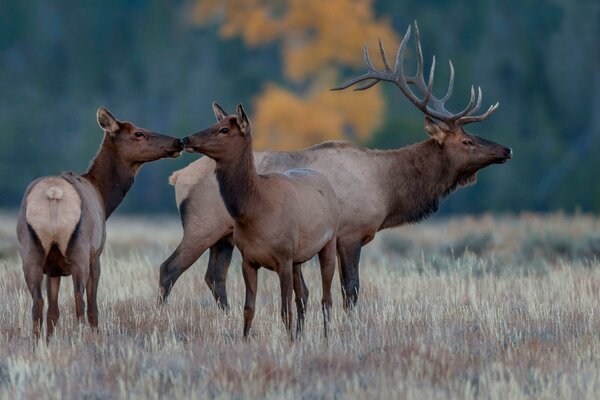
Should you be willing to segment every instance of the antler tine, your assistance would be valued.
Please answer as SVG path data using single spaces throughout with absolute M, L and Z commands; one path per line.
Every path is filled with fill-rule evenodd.
M 407 83 L 412 83 L 414 79 L 413 77 L 409 82 L 404 74 L 404 54 L 408 40 L 409 40 L 411 32 L 411 26 L 409 25 L 407 30 L 402 40 L 397 53 L 396 58 L 396 62 L 394 72 L 394 77 L 393 81 L 400 89 L 410 101 L 414 103 L 419 109 L 424 110 L 420 99 L 408 88 Z
M 367 44 L 365 42 L 364 47 L 364 56 L 365 62 L 369 71 L 378 72 L 378 71 L 373 65 L 370 59 L 370 57 Z
M 485 113 L 481 115 L 477 116 L 466 116 L 458 120 L 457 123 L 460 126 L 462 126 L 469 123 L 482 121 L 483 120 L 489 117 L 499 106 L 499 102 L 494 103 L 496 104 L 491 105 Z
M 435 56 L 433 56 L 432 64 L 430 70 L 429 78 L 427 87 L 427 91 L 425 96 L 422 102 L 424 106 L 426 106 L 430 99 L 432 95 L 432 91 L 433 85 L 436 60 Z
M 475 86 L 471 85 L 471 96 L 468 105 L 460 112 L 456 114 L 451 115 L 450 122 L 454 123 L 461 118 L 468 114 L 475 106 L 475 94 L 474 87 Z
M 365 80 L 374 80 L 374 82 L 370 82 L 363 86 L 355 89 L 356 91 L 364 90 L 368 89 L 374 86 L 381 80 L 386 78 L 386 75 L 382 73 L 374 67 L 370 59 L 370 57 L 367 44 L 365 42 L 364 49 L 364 57 L 368 70 L 365 74 L 351 80 L 340 86 L 330 89 L 333 90 L 341 90 L 346 89 L 352 86 Z
M 454 68 L 451 60 L 449 60 L 450 72 L 450 79 L 448 89 L 446 95 L 439 101 L 443 104 L 450 98 L 453 92 L 454 80 Z
M 420 33 L 417 22 L 415 20 L 415 41 L 417 52 L 417 70 L 414 77 L 414 83 L 419 84 L 421 81 L 424 85 L 424 76 L 423 78 L 424 67 L 422 49 L 420 42 Z
M 482 91 L 480 86 L 478 86 L 477 104 L 476 104 L 474 108 L 466 114 L 466 116 L 470 116 L 477 112 L 479 109 L 481 105 L 482 101 Z
M 390 73 L 394 73 L 390 66 L 387 57 L 381 38 L 379 36 L 378 40 L 379 48 L 382 60 L 384 64 L 384 72 L 389 74 Z M 376 85 L 380 82 L 380 79 L 373 78 L 373 81 L 363 86 L 353 89 L 356 91 L 361 91 L 366 90 Z M 370 58 L 368 54 L 368 49 L 365 43 L 365 59 L 367 63 L 368 68 L 378 72 L 373 66 L 371 62 L 370 63 Z
M 368 89 L 374 86 L 380 82 L 380 80 L 378 79 L 372 78 L 371 82 L 368 83 L 363 86 L 358 87 L 353 89 L 355 91 L 363 91 Z M 336 90 L 335 88 L 334 90 Z
M 384 63 L 384 68 L 385 72 L 390 73 L 394 72 L 393 71 L 390 66 L 388 62 L 387 56 L 382 42 L 381 37 L 379 37 L 378 40 L 379 48 L 383 63 Z
M 410 37 L 411 31 L 411 27 L 409 24 L 407 31 L 403 37 L 397 52 L 396 57 L 394 71 L 394 77 L 400 77 L 404 78 L 403 71 L 403 65 L 404 51 L 406 47 L 407 42 Z

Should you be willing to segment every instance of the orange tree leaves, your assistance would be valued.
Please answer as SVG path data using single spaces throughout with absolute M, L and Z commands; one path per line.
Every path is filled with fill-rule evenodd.
M 329 88 L 339 83 L 340 77 L 339 70 L 343 67 L 363 68 L 362 48 L 365 41 L 375 50 L 378 36 L 392 49 L 397 46 L 398 40 L 388 21 L 374 16 L 371 0 L 288 0 L 282 1 L 260 0 L 200 0 L 195 6 L 193 14 L 197 22 L 204 23 L 216 19 L 220 24 L 220 34 L 224 37 L 241 36 L 248 46 L 257 46 L 275 41 L 279 46 L 284 68 L 283 73 L 289 84 L 286 88 L 269 83 L 255 101 L 253 120 L 257 148 L 295 149 L 330 139 L 346 139 L 367 140 L 376 129 L 382 117 L 383 109 L 383 96 L 378 86 L 362 94 L 330 92 Z

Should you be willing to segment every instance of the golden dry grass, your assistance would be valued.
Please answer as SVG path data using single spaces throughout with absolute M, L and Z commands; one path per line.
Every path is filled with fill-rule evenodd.
M 489 216 L 442 219 L 382 234 L 366 249 L 361 268 L 362 287 L 358 309 L 349 314 L 342 312 L 339 285 L 334 290 L 334 310 L 329 341 L 324 342 L 321 324 L 319 270 L 313 262 L 304 267 L 311 294 L 304 338 L 291 344 L 287 339 L 279 315 L 278 281 L 273 273 L 260 271 L 258 306 L 251 339 L 246 342 L 241 338 L 243 290 L 238 257 L 233 261 L 228 288 L 233 310 L 227 315 L 216 308 L 203 280 L 207 260 L 206 255 L 179 280 L 166 307 L 156 305 L 158 266 L 178 241 L 180 233 L 176 219 L 116 219 L 110 222 L 99 292 L 100 320 L 99 334 L 75 325 L 71 279 L 63 279 L 60 298 L 61 316 L 55 338 L 35 349 L 30 334 L 30 300 L 14 250 L 14 216 L 0 215 L 0 262 L 3 273 L 0 283 L 0 398 L 446 398 L 516 399 L 521 398 L 596 398 L 600 387 L 600 264 L 597 260 L 600 222 L 596 217 L 553 215 Z

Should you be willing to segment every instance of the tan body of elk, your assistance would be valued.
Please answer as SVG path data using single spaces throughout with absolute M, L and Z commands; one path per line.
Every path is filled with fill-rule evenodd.
M 341 217 L 337 243 L 341 280 L 346 308 L 356 303 L 359 289 L 359 262 L 361 249 L 379 230 L 421 221 L 437 211 L 439 200 L 460 187 L 475 183 L 477 171 L 491 164 L 506 162 L 513 154 L 509 148 L 468 133 L 462 128 L 464 124 L 481 120 L 490 115 L 495 106 L 482 115 L 474 116 L 481 102 L 481 95 L 475 104 L 473 90 L 469 106 L 459 114 L 450 114 L 443 107 L 443 102 L 430 95 L 428 101 L 434 102 L 435 108 L 421 102 L 408 90 L 405 82 L 415 86 L 427 96 L 428 87 L 422 79 L 422 57 L 419 57 L 418 75 L 403 80 L 403 76 L 396 76 L 386 62 L 386 70 L 366 74 L 352 81 L 346 86 L 368 79 L 372 80 L 365 89 L 382 80 L 390 81 L 399 86 L 405 95 L 426 114 L 425 130 L 431 139 L 398 149 L 385 151 L 367 149 L 344 142 L 328 142 L 297 152 L 257 152 L 253 154 L 258 173 L 279 172 L 292 168 L 307 167 L 320 171 L 329 179 L 340 201 Z M 160 268 L 160 285 L 166 296 L 180 275 L 188 268 L 210 247 L 210 257 L 205 279 L 218 303 L 226 307 L 227 301 L 225 282 L 232 251 L 230 235 L 233 229 L 233 223 L 220 198 L 214 173 L 215 161 L 203 158 L 174 173 L 170 181 L 175 187 L 184 233 L 181 243 Z M 402 41 L 395 69 L 401 71 L 403 53 L 410 33 L 409 30 Z M 369 71 L 374 71 L 368 58 Z
M 97 328 L 98 316 L 96 297 L 100 271 L 99 259 L 105 242 L 105 221 L 121 202 L 134 181 L 134 177 L 142 164 L 166 157 L 176 157 L 183 151 L 179 139 L 148 131 L 127 122 L 117 121 L 105 108 L 99 108 L 97 115 L 98 122 L 104 131 L 103 142 L 87 173 L 80 175 L 70 173 L 37 179 L 28 186 L 22 202 L 17 224 L 17 231 L 25 279 L 33 300 L 32 316 L 34 335 L 39 338 L 43 317 L 42 276 L 47 275 L 47 296 L 48 300 L 47 325 L 47 338 L 51 336 L 59 317 L 58 296 L 61 277 L 71 275 L 73 280 L 76 315 L 79 321 L 83 321 L 85 304 L 83 297 L 87 293 L 87 314 L 90 325 Z
M 283 173 L 257 174 L 254 165 L 250 123 L 240 104 L 235 115 L 230 116 L 215 102 L 213 107 L 218 122 L 213 126 L 181 140 L 187 151 L 203 153 L 216 161 L 216 177 L 223 202 L 233 221 L 233 241 L 243 256 L 242 266 L 246 292 L 244 311 L 244 337 L 248 334 L 254 314 L 258 268 L 263 266 L 276 272 L 280 279 L 282 305 L 281 311 L 284 324 L 291 334 L 292 315 L 291 311 L 292 291 L 296 293 L 297 319 L 297 333 L 301 330 L 304 318 L 303 284 L 300 267 L 303 262 L 318 254 L 320 263 L 324 296 L 322 300 L 325 332 L 327 336 L 327 320 L 332 301 L 330 288 L 335 269 L 336 239 L 339 220 L 339 205 L 333 189 L 325 176 L 316 171 L 304 168 L 288 170 Z

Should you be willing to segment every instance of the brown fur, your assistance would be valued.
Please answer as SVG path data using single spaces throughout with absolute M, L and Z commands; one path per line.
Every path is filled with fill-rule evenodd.
M 325 330 L 327 336 L 327 320 L 331 302 L 330 289 L 335 267 L 336 237 L 339 221 L 339 205 L 333 189 L 325 176 L 316 171 L 304 168 L 288 170 L 282 173 L 258 174 L 254 165 L 250 124 L 240 104 L 235 116 L 227 116 L 216 102 L 213 106 L 219 122 L 211 127 L 181 141 L 188 151 L 204 153 L 216 161 L 216 176 L 221 196 L 234 224 L 233 241 L 243 255 L 243 271 L 246 288 L 246 299 L 244 309 L 244 336 L 248 334 L 254 314 L 258 267 L 264 266 L 278 273 L 281 287 L 282 305 L 282 318 L 287 329 L 291 332 L 291 310 L 292 288 L 296 293 L 296 302 L 298 315 L 297 332 L 301 330 L 304 318 L 303 282 L 300 271 L 301 264 L 318 253 L 320 261 L 323 284 L 323 307 Z
M 133 183 L 135 174 L 143 163 L 166 157 L 178 156 L 182 149 L 180 141 L 174 138 L 151 132 L 127 122 L 118 121 L 105 109 L 101 107 L 98 111 L 98 122 L 104 131 L 104 140 L 87 173 L 80 175 L 68 172 L 56 177 L 47 177 L 36 180 L 28 188 L 22 201 L 17 226 L 17 231 L 25 278 L 34 302 L 32 310 L 34 335 L 39 338 L 42 323 L 43 301 L 41 288 L 43 275 L 47 275 L 48 308 L 47 321 L 47 337 L 49 338 L 59 317 L 58 296 L 61 276 L 73 275 L 77 318 L 82 322 L 85 305 L 83 295 L 87 292 L 88 307 L 87 311 L 89 323 L 96 328 L 98 321 L 96 295 L 100 271 L 99 258 L 105 242 L 105 221 L 120 203 Z
M 337 244 L 342 284 L 347 307 L 356 301 L 359 287 L 358 264 L 361 247 L 370 241 L 379 230 L 421 221 L 437 211 L 440 200 L 459 187 L 476 182 L 476 171 L 491 164 L 503 162 L 510 157 L 510 149 L 459 130 L 451 133 L 442 145 L 433 139 L 394 150 L 371 150 L 344 142 L 328 142 L 295 152 L 254 152 L 254 162 L 258 173 L 282 172 L 291 168 L 307 167 L 320 171 L 329 179 L 340 201 L 341 217 Z M 232 248 L 227 238 L 233 230 L 233 222 L 222 201 L 214 173 L 215 161 L 205 157 L 176 172 L 175 187 L 184 233 L 181 243 L 160 268 L 160 284 L 165 297 L 179 276 L 188 268 L 210 247 L 211 254 L 205 280 L 219 304 L 227 308 L 227 300 L 225 283 Z M 473 142 L 471 147 L 462 141 Z
M 425 114 L 425 130 L 431 139 L 424 142 L 389 151 L 369 150 L 342 142 L 330 142 L 297 152 L 284 153 L 274 152 L 255 153 L 255 162 L 258 173 L 283 171 L 290 168 L 307 167 L 320 171 L 329 179 L 340 201 L 341 215 L 337 244 L 345 306 L 349 307 L 357 302 L 359 287 L 359 263 L 361 247 L 370 241 L 379 230 L 421 221 L 437 211 L 440 200 L 459 187 L 475 183 L 477 171 L 493 163 L 502 163 L 511 158 L 512 151 L 508 148 L 467 133 L 463 128 L 466 124 L 481 121 L 489 117 L 498 107 L 498 103 L 494 104 L 482 115 L 475 115 L 481 105 L 482 95 L 479 89 L 476 102 L 474 87 L 468 105 L 461 113 L 451 114 L 444 106 L 451 93 L 453 76 L 446 96 L 439 100 L 431 94 L 432 82 L 424 82 L 422 57 L 418 57 L 417 75 L 410 77 L 402 76 L 403 57 L 410 32 L 410 26 L 400 45 L 395 69 L 389 66 L 383 47 L 380 48 L 385 66 L 384 70 L 375 70 L 366 51 L 368 72 L 336 89 L 344 89 L 362 82 L 358 90 L 365 90 L 382 81 L 393 82 L 410 101 Z M 225 239 L 233 228 L 216 193 L 216 181 L 210 177 L 213 166 L 210 161 L 198 160 L 173 176 L 184 232 L 182 242 L 171 256 L 160 266 L 160 284 L 166 298 L 174 282 L 207 248 L 211 247 L 211 255 L 205 279 L 218 303 L 227 308 L 225 281 L 232 248 Z M 410 89 L 409 84 L 415 86 L 422 96 L 422 100 Z M 420 49 L 418 28 L 415 23 L 418 53 Z

